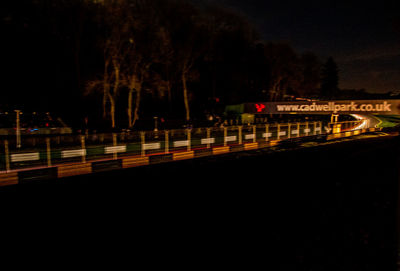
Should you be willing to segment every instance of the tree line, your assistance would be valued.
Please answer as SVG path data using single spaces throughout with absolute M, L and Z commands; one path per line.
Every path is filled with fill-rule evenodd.
M 11 37 L 3 44 L 9 53 L 4 61 L 11 68 L 5 76 L 6 80 L 5 87 L 11 91 L 3 94 L 2 106 L 21 105 L 32 108 L 41 107 L 80 119 L 86 116 L 93 125 L 130 128 L 140 125 L 140 121 L 156 116 L 187 121 L 204 118 L 205 114 L 219 113 L 225 105 L 256 101 L 278 101 L 292 96 L 332 98 L 337 90 L 338 81 L 336 64 L 330 59 L 323 65 L 316 55 L 310 52 L 299 55 L 290 45 L 261 40 L 260 35 L 245 17 L 229 9 L 204 1 L 165 0 L 80 0 L 39 1 L 27 0 L 17 6 L 10 1 L 2 12 L 2 30 Z

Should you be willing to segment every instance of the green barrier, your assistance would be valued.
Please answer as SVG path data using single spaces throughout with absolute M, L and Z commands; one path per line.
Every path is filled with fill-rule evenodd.
M 129 143 L 131 144 L 127 144 L 127 153 L 140 154 L 141 152 L 141 144 L 139 143 Z
M 91 147 L 90 146 L 86 148 L 86 157 L 89 159 L 93 159 L 100 158 L 105 156 L 104 150 L 104 146 L 101 146 Z

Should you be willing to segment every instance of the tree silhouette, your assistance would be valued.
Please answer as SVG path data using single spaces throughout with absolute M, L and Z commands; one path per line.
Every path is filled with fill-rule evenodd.
M 302 75 L 302 80 L 300 86 L 297 91 L 297 95 L 303 97 L 317 96 L 320 88 L 321 74 L 321 65 L 319 60 L 317 56 L 311 52 L 307 52 L 302 55 L 300 59 L 301 63 Z
M 209 1 L 185 0 L 76 0 L 44 1 L 26 0 L 21 7 L 10 3 L 0 13 L 3 19 L 0 23 L 0 27 L 8 38 L 3 42 L 7 52 L 4 57 L 5 65 L 10 67 L 3 78 L 5 87 L 16 91 L 3 92 L 0 105 L 14 107 L 19 104 L 32 108 L 60 112 L 62 117 L 77 124 L 87 115 L 96 128 L 146 126 L 145 121 L 156 114 L 161 114 L 175 120 L 201 120 L 207 112 L 220 112 L 226 104 L 253 101 L 283 99 L 287 94 L 306 96 L 320 88 L 320 71 L 318 59 L 313 55 L 299 56 L 291 46 L 262 40 L 250 21 L 240 14 Z M 337 66 L 325 65 L 323 73 L 324 83 L 321 87 L 321 96 L 332 97 L 337 89 Z M 26 80 L 17 80 L 19 69 L 23 69 Z M 75 107 L 73 111 L 69 110 L 72 103 Z
M 332 57 L 329 57 L 325 64 L 323 65 L 321 75 L 321 88 L 320 95 L 321 93 L 321 98 L 327 99 L 331 99 L 335 97 L 337 95 L 338 91 L 338 87 L 339 77 L 338 73 L 339 71 L 337 65 L 333 59 Z
M 116 113 L 117 99 L 123 86 L 123 72 L 124 63 L 129 55 L 132 53 L 132 44 L 130 41 L 130 27 L 131 25 L 127 19 L 130 15 L 127 6 L 128 2 L 112 0 L 104 2 L 104 3 L 99 23 L 103 24 L 104 30 L 104 34 L 98 42 L 103 51 L 104 68 L 102 76 L 94 80 L 87 80 L 87 94 L 96 91 L 102 93 L 103 97 L 102 101 L 103 109 L 103 118 L 106 118 L 108 112 L 111 119 L 111 127 L 116 129 Z M 107 110 L 107 106 L 109 103 L 109 110 Z
M 294 90 L 298 89 L 301 82 L 301 74 L 300 63 L 298 57 L 294 51 L 293 48 L 286 44 L 272 43 L 268 43 L 265 47 L 265 55 L 268 62 L 269 68 L 269 76 L 270 84 L 269 88 L 270 98 L 271 101 L 275 101 L 284 97 L 289 91 L 293 92 Z

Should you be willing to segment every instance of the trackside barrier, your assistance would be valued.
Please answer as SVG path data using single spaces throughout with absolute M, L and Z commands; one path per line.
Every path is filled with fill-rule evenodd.
M 65 149 L 55 148 L 51 149 L 54 140 L 46 140 L 45 149 L 41 150 L 26 149 L 16 150 L 10 150 L 10 142 L 4 139 L 4 153 L 0 153 L 0 177 L 0 186 L 31 182 L 37 180 L 46 180 L 65 177 L 146 165 L 165 162 L 174 161 L 241 151 L 272 147 L 284 142 L 294 141 L 311 136 L 324 136 L 328 141 L 356 135 L 367 132 L 378 131 L 382 128 L 365 128 L 354 130 L 353 127 L 361 127 L 361 121 L 340 123 L 344 130 L 339 133 L 329 133 L 330 123 L 326 127 L 320 122 L 304 122 L 241 126 L 188 130 L 190 129 L 152 132 L 141 132 L 134 135 L 127 133 L 120 135 L 114 134 L 105 140 L 106 136 L 99 141 L 97 136 L 96 146 L 92 144 L 94 140 L 87 140 L 88 137 L 82 136 L 75 140 L 70 141 Z M 29 169 L 32 165 L 39 169 Z M 102 145 L 105 141 L 108 145 Z M 25 165 L 28 169 L 23 169 Z
M 149 159 L 149 163 L 151 164 L 155 164 L 165 162 L 173 161 L 173 155 L 171 152 L 170 154 L 154 155 L 150 156 Z
M 27 183 L 34 182 L 40 180 L 40 181 L 45 180 L 51 180 L 57 178 L 57 168 L 53 167 L 48 167 L 50 168 L 46 168 L 31 170 L 19 171 L 18 174 L 18 183 Z
M 195 157 L 200 157 L 209 156 L 213 154 L 213 152 L 212 148 L 202 148 L 194 150 Z
M 0 186 L 4 186 L 18 184 L 18 173 L 16 172 L 12 172 L 10 173 L 6 173 L 0 174 Z
M 249 150 L 258 149 L 258 143 L 246 143 L 245 145 L 244 143 L 244 148 L 245 150 Z
M 64 165 L 58 166 L 58 176 L 59 178 L 63 177 L 66 177 L 78 175 L 88 174 L 92 173 L 92 167 L 91 163 L 84 163 L 80 164 Z
M 181 152 L 173 153 L 173 160 L 181 160 L 194 158 L 194 151 L 187 151 L 185 152 Z
M 92 172 L 100 172 L 112 170 L 121 169 L 122 167 L 122 160 L 120 159 L 116 159 L 118 160 L 110 160 L 104 161 L 92 162 Z
M 369 132 L 373 132 L 380 131 L 383 129 L 381 128 L 367 128 L 369 129 L 365 129 L 350 131 L 338 133 L 335 133 L 327 135 L 327 140 L 332 140 L 341 138 L 350 137 L 356 135 L 358 135 L 362 133 Z
M 229 153 L 230 151 L 230 147 L 228 146 L 224 146 L 226 147 L 219 147 L 213 148 L 213 154 L 216 155 L 220 154 Z
M 138 166 L 148 165 L 149 163 L 149 157 L 136 157 L 132 158 L 126 158 L 122 160 L 122 167 L 124 168 L 128 168 Z

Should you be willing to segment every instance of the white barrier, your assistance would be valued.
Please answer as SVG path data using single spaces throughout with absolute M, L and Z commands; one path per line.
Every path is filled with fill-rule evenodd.
M 263 133 L 262 136 L 263 138 L 267 138 L 272 137 L 272 133 Z
M 228 136 L 226 137 L 225 138 L 226 143 L 227 142 L 236 141 L 237 140 L 237 136 Z
M 174 147 L 185 147 L 189 146 L 189 140 L 183 140 L 181 141 L 174 141 L 173 144 Z
M 78 149 L 74 150 L 65 150 L 61 152 L 61 157 L 63 158 L 67 158 L 78 157 L 85 156 L 86 154 L 86 149 Z
M 250 139 L 254 139 L 255 138 L 255 134 L 246 134 L 245 137 L 246 140 Z
M 142 144 L 142 149 L 145 150 L 153 150 L 160 149 L 161 147 L 161 143 L 159 142 L 155 142 L 157 143 L 150 143 Z
M 126 152 L 126 145 L 118 145 L 120 146 L 115 146 L 105 147 L 104 150 L 105 154 L 109 154 L 121 152 Z
M 215 138 L 205 138 L 201 139 L 201 144 L 211 144 L 215 143 Z
M 15 154 L 11 154 L 11 162 L 17 162 L 28 161 L 32 161 L 39 160 L 40 158 L 39 152 L 34 152 L 36 153 L 27 153 Z

